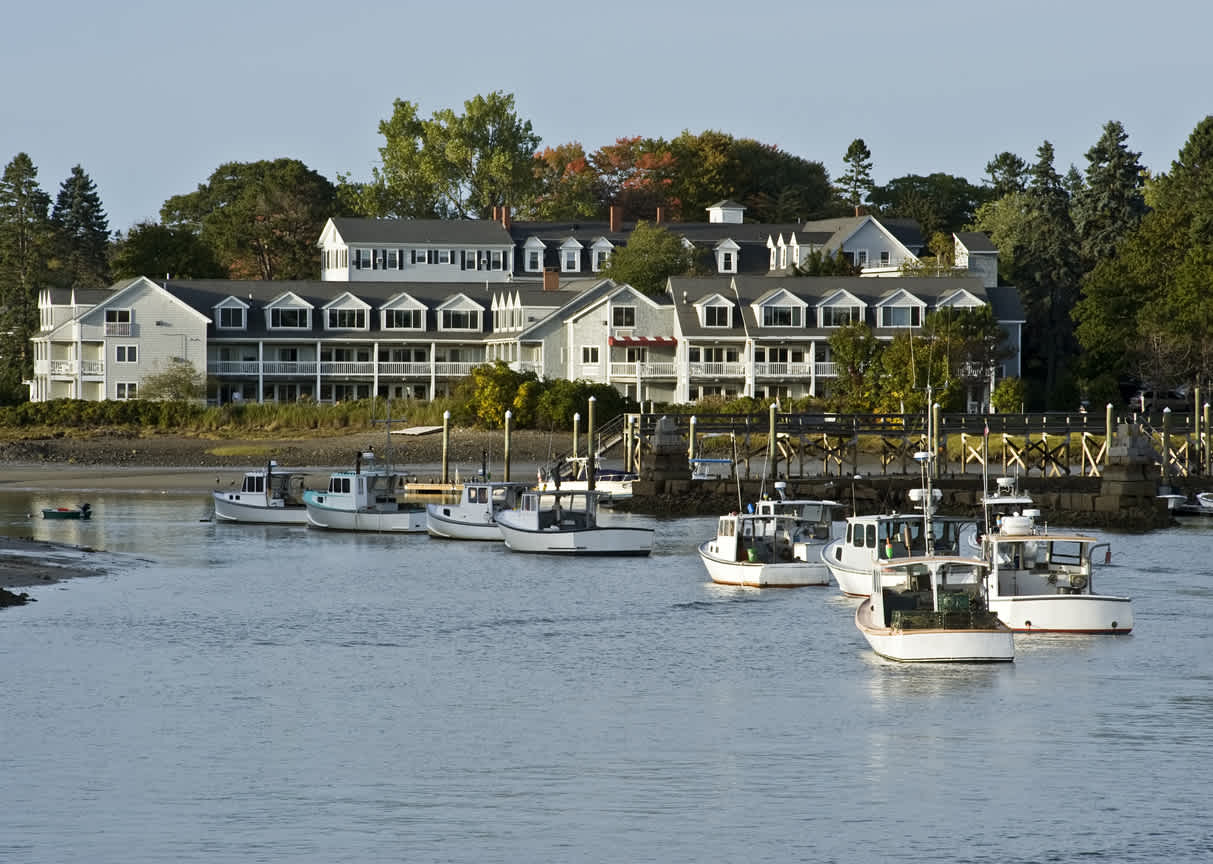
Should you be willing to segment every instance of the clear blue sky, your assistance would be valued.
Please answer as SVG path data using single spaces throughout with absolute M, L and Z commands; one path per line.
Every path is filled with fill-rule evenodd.
M 26 151 L 39 169 L 40 186 L 53 197 L 76 163 L 93 178 L 114 230 L 157 216 L 169 196 L 191 192 L 223 162 L 293 157 L 334 181 L 339 172 L 367 180 L 383 140 L 376 129 L 397 97 L 418 103 L 424 115 L 496 89 L 514 94 L 518 111 L 548 146 L 579 140 L 589 152 L 622 136 L 667 137 L 713 129 L 755 139 L 824 164 L 832 179 L 841 174 L 846 146 L 860 136 L 873 153 L 875 180 L 943 171 L 980 184 L 991 156 L 1008 149 L 1031 163 L 1042 140 L 1054 142 L 1058 173 L 1079 166 L 1107 120 L 1120 120 L 1148 169 L 1165 172 L 1195 125 L 1212 110 L 1213 54 L 1208 45 L 1213 6 L 1209 1 L 1025 0 L 1012 4 L 874 0 L 863 4 L 696 2 L 488 2 L 484 0 L 333 3 L 313 0 L 213 0 L 209 3 L 44 1 L 14 4 L 6 13 L 0 64 L 0 163 Z

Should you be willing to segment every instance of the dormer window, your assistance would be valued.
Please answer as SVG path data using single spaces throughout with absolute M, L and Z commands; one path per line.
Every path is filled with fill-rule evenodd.
M 593 251 L 593 257 L 592 268 L 594 272 L 598 272 L 604 269 L 609 264 L 610 256 L 610 250 L 606 249 L 597 249 Z
M 764 306 L 762 310 L 762 325 L 768 327 L 801 327 L 801 308 L 796 306 L 776 305 L 774 306 Z
M 565 272 L 576 272 L 580 270 L 580 250 L 574 249 L 566 249 L 562 251 L 562 270 Z
M 881 307 L 881 327 L 920 327 L 922 320 L 922 307 L 915 305 L 905 305 L 895 306 L 892 305 Z
M 704 307 L 703 311 L 705 327 L 731 327 L 731 307 L 726 305 L 710 305 Z
M 729 251 L 720 252 L 719 267 L 720 273 L 736 273 L 736 261 L 734 253 Z
M 863 320 L 863 311 L 861 306 L 825 306 L 821 308 L 822 321 L 821 326 L 825 328 L 846 326 Z
M 542 251 L 538 249 L 527 250 L 526 265 L 527 272 L 539 272 L 542 268 Z
M 328 310 L 326 329 L 366 329 L 366 310 L 359 308 L 339 308 Z
M 310 310 L 305 308 L 291 307 L 283 307 L 270 309 L 270 329 L 306 329 L 310 327 Z
M 217 310 L 218 313 L 216 326 L 220 329 L 245 329 L 245 309 L 238 306 L 231 306 L 229 307 L 222 307 Z
M 466 309 L 447 309 L 442 311 L 441 318 L 441 330 L 479 330 L 480 314 L 478 310 Z
M 423 326 L 423 309 L 391 309 L 383 311 L 383 329 L 400 329 L 421 330 Z

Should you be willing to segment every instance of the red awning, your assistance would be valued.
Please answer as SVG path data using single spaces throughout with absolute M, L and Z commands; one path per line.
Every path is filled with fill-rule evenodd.
M 608 341 L 610 346 L 676 346 L 676 339 L 672 337 L 610 337 Z

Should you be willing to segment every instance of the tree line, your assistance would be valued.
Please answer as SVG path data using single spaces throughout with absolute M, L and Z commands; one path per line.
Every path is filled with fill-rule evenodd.
M 624 137 L 590 152 L 578 141 L 544 148 L 531 123 L 517 115 L 511 94 L 494 91 L 424 117 L 416 103 L 397 99 L 380 127 L 379 162 L 368 178 L 326 178 L 294 158 L 221 164 L 196 190 L 166 198 L 158 220 L 112 234 L 97 189 L 81 165 L 73 168 L 54 201 L 39 187 L 35 163 L 23 152 L 9 162 L 0 181 L 0 319 L 0 401 L 24 399 L 22 380 L 33 371 L 28 339 L 37 329 L 36 297 L 42 286 L 104 287 L 125 276 L 170 274 L 177 278 L 310 279 L 319 275 L 314 242 L 330 216 L 389 218 L 487 218 L 496 206 L 509 205 L 518 220 L 605 220 L 608 208 L 619 205 L 628 221 L 652 220 L 660 207 L 669 221 L 702 221 L 706 207 L 725 197 L 740 201 L 750 221 L 787 224 L 865 211 L 914 220 L 921 226 L 930 254 L 927 265 L 942 273 L 952 263 L 951 233 L 964 229 L 986 231 L 1000 251 L 1000 278 L 1017 288 L 1026 313 L 1023 365 L 1029 407 L 1073 408 L 1080 396 L 1111 400 L 1126 379 L 1165 389 L 1209 381 L 1213 371 L 1213 305 L 1208 297 L 1213 199 L 1207 168 L 1213 120 L 1202 120 L 1167 173 L 1151 176 L 1128 146 L 1124 127 L 1111 121 L 1087 154 L 1088 166 L 1058 174 L 1048 140 L 1031 163 L 1008 151 L 995 155 L 980 186 L 946 173 L 898 177 L 881 186 L 872 181 L 873 155 L 860 137 L 844 153 L 845 171 L 832 183 L 823 165 L 760 142 L 711 130 L 672 138 Z M 633 238 L 658 251 L 613 260 L 613 276 L 658 291 L 666 273 L 696 272 L 707 264 L 681 252 L 655 229 Z M 817 256 L 797 271 L 803 276 L 848 273 L 842 256 Z

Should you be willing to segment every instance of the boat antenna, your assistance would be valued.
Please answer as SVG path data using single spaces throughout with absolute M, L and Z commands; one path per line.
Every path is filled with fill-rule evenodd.
M 988 471 L 989 451 L 988 447 L 989 431 L 988 415 L 984 418 L 983 431 L 982 458 L 982 487 L 984 500 L 983 504 L 984 518 L 984 530 L 987 535 L 991 532 L 990 509 L 988 479 Z
M 738 512 L 741 513 L 744 509 L 742 498 L 742 491 L 740 474 L 737 469 L 737 448 L 735 431 L 730 432 L 732 448 L 732 472 L 734 476 L 738 499 Z

